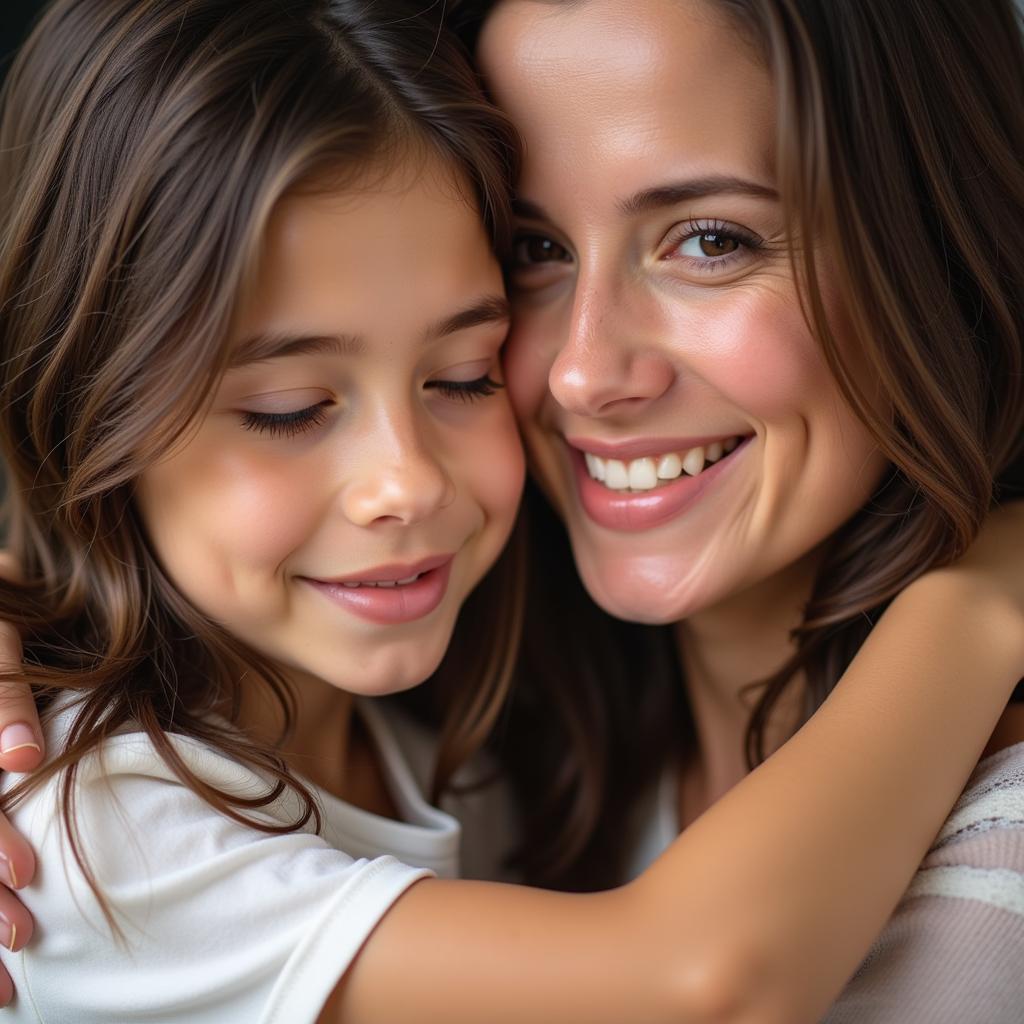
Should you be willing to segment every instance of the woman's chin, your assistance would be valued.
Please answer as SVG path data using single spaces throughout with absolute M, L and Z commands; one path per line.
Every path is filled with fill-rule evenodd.
M 594 564 L 580 557 L 578 562 L 582 581 L 593 600 L 608 614 L 625 621 L 649 625 L 673 624 L 707 607 L 713 600 L 706 581 L 689 578 L 675 566 L 666 566 L 663 560 L 640 561 L 613 564 Z

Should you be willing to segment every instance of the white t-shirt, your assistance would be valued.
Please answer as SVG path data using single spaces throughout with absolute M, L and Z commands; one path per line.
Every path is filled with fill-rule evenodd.
M 22 953 L 2 955 L 18 993 L 6 1019 L 44 1024 L 182 1024 L 303 1024 L 315 1021 L 324 1002 L 382 916 L 412 883 L 429 875 L 499 877 L 514 829 L 506 792 L 479 792 L 444 811 L 426 803 L 422 784 L 434 756 L 430 735 L 386 706 L 361 701 L 359 710 L 379 751 L 388 787 L 403 821 L 384 819 L 348 804 L 312 785 L 323 810 L 323 835 L 305 831 L 273 836 L 231 821 L 179 782 L 141 732 L 117 735 L 81 763 L 76 788 L 79 827 L 90 864 L 128 942 L 118 944 L 75 863 L 57 812 L 57 780 L 36 791 L 10 817 L 36 850 L 39 866 L 36 881 L 20 894 L 37 921 L 36 937 Z M 174 737 L 175 749 L 198 776 L 233 794 L 254 796 L 266 792 L 266 783 L 250 770 L 194 740 Z M 292 822 L 298 803 L 292 794 L 260 811 L 269 822 Z M 55 752 L 71 717 L 64 712 L 48 731 L 48 749 Z M 16 780 L 4 775 L 1 785 L 8 790 Z

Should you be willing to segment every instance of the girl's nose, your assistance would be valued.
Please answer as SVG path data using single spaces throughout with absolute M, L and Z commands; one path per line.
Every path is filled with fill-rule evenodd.
M 365 453 L 358 461 L 358 468 L 344 489 L 342 502 L 345 515 L 352 522 L 360 526 L 391 523 L 409 526 L 426 519 L 451 503 L 455 496 L 455 487 L 443 464 L 430 450 L 426 439 L 418 435 L 415 426 L 411 425 L 400 430 L 391 429 L 379 442 L 367 444 Z

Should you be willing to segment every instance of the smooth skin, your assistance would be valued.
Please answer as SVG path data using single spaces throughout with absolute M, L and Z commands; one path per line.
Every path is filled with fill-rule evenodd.
M 929 574 L 896 599 L 827 703 L 799 733 L 704 813 L 640 879 L 609 893 L 568 895 L 483 883 L 423 880 L 402 897 L 376 930 L 321 1017 L 323 1021 L 513 1022 L 732 1021 L 814 1021 L 838 992 L 886 920 L 977 759 L 1024 664 L 1024 575 L 1006 559 L 1024 527 L 1020 513 L 1009 510 L 991 519 L 978 543 L 957 568 Z M 978 681 L 968 701 L 962 691 L 965 677 Z M 20 708 L 31 722 L 29 701 Z

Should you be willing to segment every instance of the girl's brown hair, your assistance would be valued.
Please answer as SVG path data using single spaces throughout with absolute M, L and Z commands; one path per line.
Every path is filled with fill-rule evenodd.
M 45 14 L 13 64 L 0 100 L 0 436 L 7 481 L 7 543 L 23 572 L 21 583 L 0 582 L 0 618 L 22 628 L 29 674 L 47 705 L 61 691 L 76 691 L 77 712 L 65 747 L 44 769 L 13 789 L 4 808 L 62 769 L 61 805 L 76 858 L 99 897 L 73 828 L 76 764 L 108 735 L 129 722 L 144 730 L 179 778 L 221 811 L 258 829 L 273 831 L 252 814 L 292 785 L 304 799 L 297 828 L 318 817 L 311 793 L 291 776 L 278 754 L 232 728 L 242 683 L 267 685 L 281 708 L 283 731 L 293 718 L 293 697 L 279 672 L 198 613 L 179 595 L 154 558 L 132 506 L 132 482 L 176 441 L 202 411 L 228 359 L 225 342 L 239 296 L 250 279 L 268 216 L 285 192 L 327 180 L 334 189 L 367 168 L 433 151 L 455 169 L 501 248 L 509 235 L 508 190 L 517 144 L 508 124 L 485 102 L 460 45 L 417 7 L 390 0 L 60 0 Z M 472 599 L 436 683 L 447 707 L 437 790 L 482 740 L 502 702 L 518 637 L 522 558 L 513 550 Z M 168 734 L 196 737 L 259 769 L 272 781 L 269 793 L 248 801 L 208 787 L 180 758 Z M 228 724 L 208 713 L 228 709 Z
M 792 256 L 807 316 L 843 392 L 890 461 L 891 472 L 867 505 L 831 539 L 788 664 L 769 680 L 755 681 L 760 694 L 747 731 L 748 763 L 765 758 L 765 727 L 782 693 L 803 675 L 808 715 L 824 700 L 891 599 L 916 576 L 963 553 L 995 500 L 1024 492 L 1024 52 L 1018 14 L 1011 0 L 707 0 L 728 16 L 772 72 L 777 98 L 777 167 L 793 237 L 815 240 Z M 521 716 L 536 714 L 528 689 L 534 682 L 552 691 L 561 727 L 547 745 L 508 755 L 524 764 L 515 774 L 532 815 L 525 864 L 532 878 L 565 887 L 597 887 L 620 879 L 630 807 L 693 733 L 670 631 L 615 623 L 592 605 L 569 567 L 572 554 L 550 513 L 537 503 L 533 529 L 544 537 L 545 586 L 530 594 Z M 826 250 L 850 319 L 843 352 L 825 315 L 814 250 Z M 453 15 L 469 45 L 494 2 L 462 0 Z M 867 363 L 884 397 L 884 412 L 861 391 L 849 364 L 850 350 Z M 557 632 L 558 658 L 548 659 L 537 642 Z M 587 0 L 537 0 L 578 6 Z

